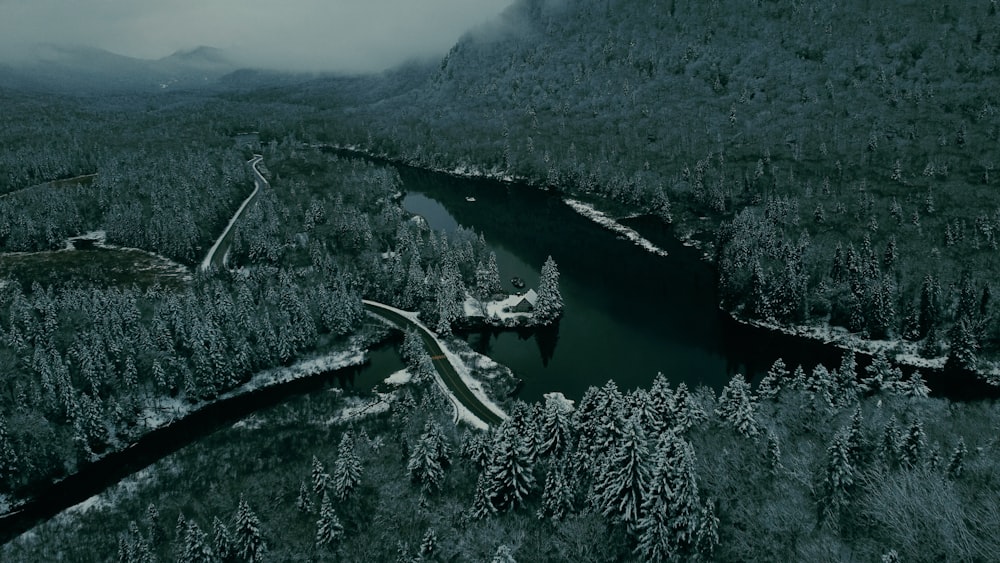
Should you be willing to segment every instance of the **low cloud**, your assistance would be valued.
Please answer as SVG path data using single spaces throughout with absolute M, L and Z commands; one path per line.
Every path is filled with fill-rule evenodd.
M 170 0 L 0 0 L 0 51 L 8 60 L 31 51 L 30 46 L 42 43 L 89 45 L 132 57 L 156 59 L 177 51 L 205 45 L 226 49 L 242 62 L 265 68 L 300 71 L 327 71 L 357 72 L 381 70 L 409 59 L 443 55 L 465 31 L 486 21 L 503 11 L 512 0 Z

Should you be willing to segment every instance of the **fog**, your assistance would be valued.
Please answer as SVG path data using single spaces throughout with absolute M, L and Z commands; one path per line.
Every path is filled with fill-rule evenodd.
M 0 59 L 11 60 L 28 57 L 36 44 L 86 45 L 137 58 L 154 59 L 203 45 L 221 48 L 242 64 L 281 70 L 359 72 L 380 70 L 407 60 L 443 55 L 465 31 L 493 18 L 513 0 L 169 0 L 0 0 Z

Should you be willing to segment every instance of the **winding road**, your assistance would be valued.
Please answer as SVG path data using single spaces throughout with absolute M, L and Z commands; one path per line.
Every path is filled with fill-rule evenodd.
M 257 167 L 263 159 L 262 155 L 256 155 L 248 162 L 254 174 L 255 189 L 237 210 L 222 233 L 206 255 L 199 268 L 202 272 L 212 268 L 221 269 L 225 267 L 228 261 L 229 250 L 231 246 L 233 237 L 233 227 L 248 206 L 256 200 L 263 187 L 270 186 Z
M 435 337 L 426 327 L 409 319 L 390 307 L 380 303 L 364 300 L 365 309 L 372 315 L 382 318 L 401 329 L 412 328 L 416 329 L 431 356 L 432 362 L 449 394 L 476 417 L 488 425 L 494 426 L 500 424 L 504 418 L 478 399 L 462 379 L 455 368 L 449 360 Z

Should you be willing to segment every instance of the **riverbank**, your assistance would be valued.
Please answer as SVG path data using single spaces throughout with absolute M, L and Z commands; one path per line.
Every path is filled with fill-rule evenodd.
M 598 201 L 593 197 L 575 197 L 562 199 L 575 213 L 616 233 L 654 256 L 662 257 L 668 244 L 663 237 L 667 237 L 697 251 L 700 259 L 715 268 L 714 234 L 718 220 L 711 217 L 695 214 L 680 201 L 673 203 L 673 224 L 666 225 L 660 219 L 647 214 L 626 214 L 621 203 Z M 820 322 L 792 325 L 744 319 L 730 311 L 718 308 L 725 314 L 744 326 L 780 334 L 868 356 L 885 352 L 899 365 L 907 370 L 919 369 L 930 379 L 943 368 L 947 356 L 941 355 L 934 358 L 923 358 L 917 352 L 918 345 L 901 339 L 883 340 L 872 340 L 839 327 Z M 467 180 L 490 180 L 508 184 L 519 183 L 531 189 L 546 190 L 544 186 L 533 184 L 530 179 L 465 165 L 450 167 L 420 167 L 419 163 L 368 153 L 356 145 L 326 145 L 329 150 L 339 151 L 354 157 L 372 159 L 386 163 L 406 166 Z M 976 375 L 1000 391 L 1000 362 L 983 360 Z M 608 205 L 618 212 L 607 210 Z

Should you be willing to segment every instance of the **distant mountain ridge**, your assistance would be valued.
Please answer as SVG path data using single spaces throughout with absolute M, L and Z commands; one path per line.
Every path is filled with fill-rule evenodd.
M 16 88 L 67 91 L 149 91 L 172 89 L 190 89 L 216 84 L 221 77 L 239 69 L 240 65 L 224 50 L 205 46 L 178 51 L 168 56 L 155 60 L 135 58 L 92 47 L 75 45 L 39 44 L 29 48 L 14 62 L 0 63 L 0 81 L 7 86 Z

